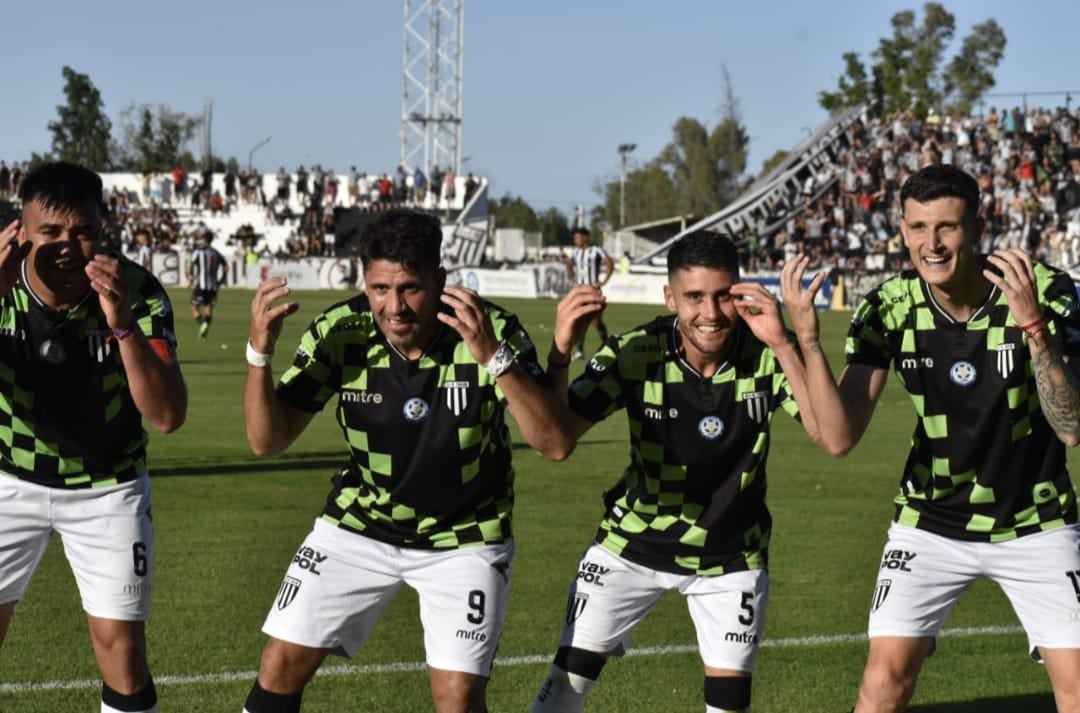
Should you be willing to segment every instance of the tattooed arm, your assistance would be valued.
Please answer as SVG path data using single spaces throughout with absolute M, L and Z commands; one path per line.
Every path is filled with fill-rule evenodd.
M 1048 329 L 1043 325 L 1029 336 L 1028 343 L 1041 407 L 1048 423 L 1065 445 L 1072 448 L 1080 443 L 1080 387 L 1075 376 L 1066 364 L 1064 359 L 1050 343 Z

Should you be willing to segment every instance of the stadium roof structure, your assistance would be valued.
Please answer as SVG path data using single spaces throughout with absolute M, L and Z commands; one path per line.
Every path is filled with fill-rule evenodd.
M 815 200 L 837 180 L 831 169 L 838 164 L 839 154 L 849 148 L 848 128 L 857 121 L 865 121 L 869 109 L 868 105 L 863 105 L 831 116 L 811 134 L 793 148 L 779 164 L 753 182 L 749 188 L 733 202 L 719 211 L 695 222 L 658 246 L 633 260 L 633 265 L 650 265 L 663 263 L 671 244 L 683 235 L 700 230 L 712 230 L 736 236 L 747 228 L 756 227 L 762 236 L 770 235 L 781 227 L 784 221 L 765 222 L 777 207 L 783 206 L 789 215 L 799 210 L 802 206 Z M 816 190 L 808 197 L 802 192 L 807 179 L 827 172 L 831 177 L 823 182 L 815 182 Z

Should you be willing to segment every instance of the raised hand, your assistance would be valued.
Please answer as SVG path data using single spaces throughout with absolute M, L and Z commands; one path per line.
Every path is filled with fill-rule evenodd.
M 569 355 L 574 346 L 583 340 L 589 326 L 596 317 L 602 313 L 606 306 L 606 300 L 599 288 L 592 285 L 580 284 L 572 288 L 560 301 L 557 307 L 553 339 L 553 346 L 560 354 Z
M 442 302 L 448 305 L 453 311 L 452 315 L 439 311 L 437 318 L 460 334 L 469 352 L 481 366 L 491 360 L 499 346 L 499 341 L 496 335 L 484 302 L 474 290 L 461 287 L 446 287 L 441 297 Z
M 1004 293 L 1012 316 L 1017 325 L 1027 325 L 1037 322 L 1042 317 L 1038 302 L 1036 278 L 1030 256 L 1024 251 L 1016 248 L 996 249 L 993 254 L 987 256 L 987 261 L 1000 270 L 1001 275 L 990 269 L 983 269 L 983 275 Z
M 0 231 L 0 297 L 7 295 L 20 276 L 20 267 L 31 247 L 30 241 L 17 242 L 18 231 L 21 227 L 21 220 L 15 219 Z
M 786 307 L 798 340 L 801 344 L 818 341 L 820 332 L 819 320 L 815 303 L 815 299 L 826 276 L 825 272 L 818 273 L 807 287 L 803 287 L 803 279 L 809 257 L 804 254 L 786 262 L 781 271 L 781 293 L 783 302 Z
M 271 277 L 261 282 L 257 288 L 251 304 L 250 339 L 252 347 L 255 351 L 266 354 L 272 353 L 275 344 L 280 335 L 285 318 L 294 313 L 300 308 L 297 302 L 286 302 L 274 305 L 275 301 L 288 296 L 291 292 L 287 285 L 287 279 L 279 277 Z
M 780 308 L 780 304 L 776 297 L 760 283 L 740 282 L 732 286 L 730 292 L 734 300 L 734 306 L 741 319 L 747 324 L 755 336 L 770 348 L 776 348 L 787 340 L 787 336 Z
M 118 259 L 104 254 L 94 256 L 85 266 L 85 271 L 90 281 L 90 286 L 97 294 L 102 311 L 110 328 L 114 330 L 130 328 L 133 320 L 133 315 L 129 289 Z

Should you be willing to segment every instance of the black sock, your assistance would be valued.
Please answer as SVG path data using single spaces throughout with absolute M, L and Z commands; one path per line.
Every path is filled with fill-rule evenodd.
M 277 694 L 264 690 L 256 680 L 245 703 L 244 710 L 248 713 L 299 713 L 301 704 L 302 692 L 294 694 Z
M 128 695 L 122 694 L 112 689 L 103 682 L 101 698 L 103 704 L 119 711 L 132 712 L 147 711 L 154 707 L 157 702 L 156 690 L 152 678 L 143 688 L 135 693 Z

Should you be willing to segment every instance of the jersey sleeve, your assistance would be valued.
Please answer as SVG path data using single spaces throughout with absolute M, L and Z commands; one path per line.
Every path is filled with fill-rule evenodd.
M 326 312 L 315 319 L 302 336 L 295 353 L 293 363 L 283 374 L 277 388 L 278 395 L 286 403 L 300 410 L 312 413 L 321 411 L 329 399 L 340 390 L 341 374 L 340 346 L 336 345 L 336 337 L 343 332 L 331 330 L 332 324 Z
M 773 410 L 781 408 L 793 418 L 801 422 L 800 411 L 789 380 L 773 351 L 767 348 L 766 353 L 771 357 L 773 364 L 772 392 L 773 396 Z M 797 351 L 801 351 L 796 343 L 794 333 L 788 330 L 788 335 Z
M 569 405 L 576 414 L 593 423 L 599 422 L 624 407 L 623 391 L 619 362 L 622 346 L 619 337 L 613 337 L 603 344 L 587 364 L 584 372 L 569 385 Z
M 129 283 L 136 295 L 132 303 L 133 315 L 144 335 L 149 339 L 163 340 L 175 348 L 177 343 L 174 325 L 174 316 L 171 304 L 166 291 L 159 282 L 150 272 L 131 261 L 125 261 Z
M 879 290 L 875 290 L 862 299 L 857 307 L 851 320 L 845 346 L 847 364 L 859 364 L 888 369 L 892 362 L 891 348 L 886 335 L 886 330 L 881 311 L 882 298 Z
M 1044 313 L 1047 317 L 1051 339 L 1062 355 L 1070 358 L 1072 371 L 1080 371 L 1080 347 L 1080 305 L 1077 298 L 1077 288 L 1071 277 L 1067 273 L 1056 271 L 1043 293 Z

